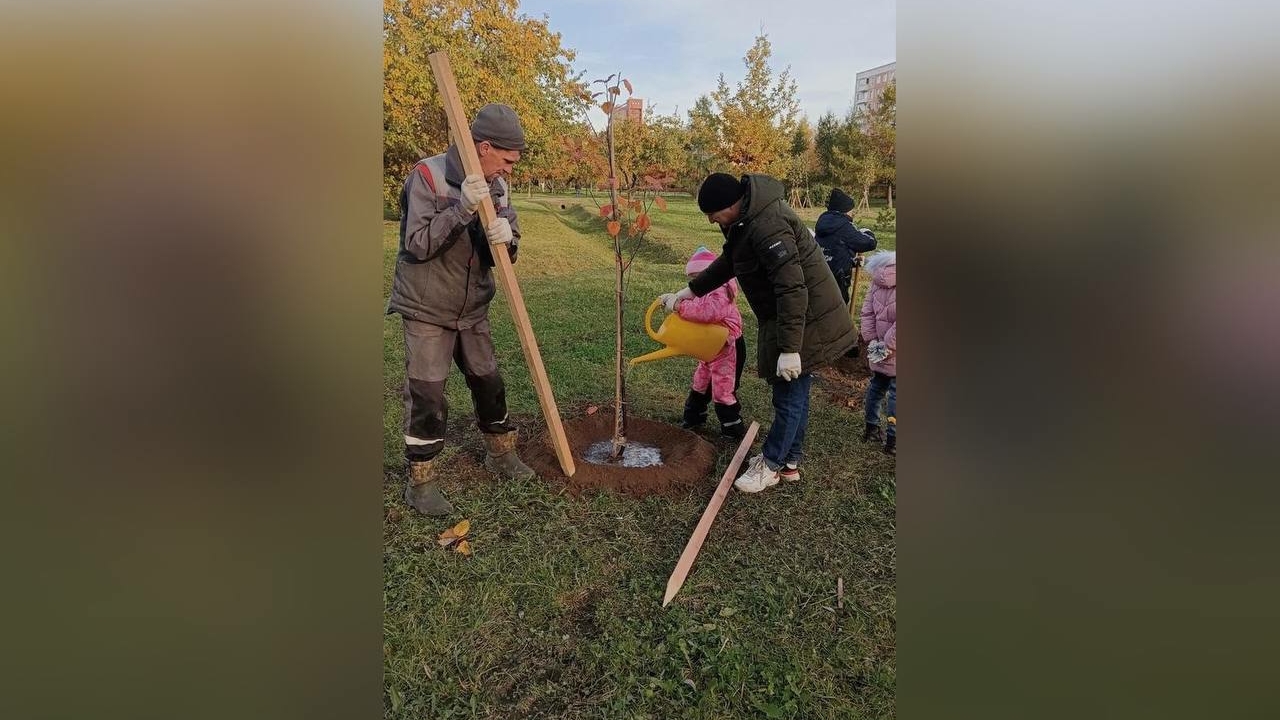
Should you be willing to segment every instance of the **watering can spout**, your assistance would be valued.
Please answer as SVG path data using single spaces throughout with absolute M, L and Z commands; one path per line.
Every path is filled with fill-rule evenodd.
M 628 365 L 633 366 L 642 363 L 683 355 L 681 351 L 673 347 L 665 347 L 660 349 L 630 360 Z

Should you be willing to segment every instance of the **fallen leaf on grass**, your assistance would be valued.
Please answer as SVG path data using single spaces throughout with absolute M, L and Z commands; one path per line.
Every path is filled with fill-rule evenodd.
M 599 407 L 594 405 L 588 405 L 586 409 L 587 415 L 592 415 L 599 411 Z
M 469 557 L 472 555 L 472 551 L 470 543 L 466 540 L 462 540 L 456 547 L 455 550 L 464 556 Z
M 442 547 L 449 547 L 463 538 L 468 533 L 470 524 L 469 520 L 464 519 L 456 525 L 440 534 L 438 538 L 438 544 Z

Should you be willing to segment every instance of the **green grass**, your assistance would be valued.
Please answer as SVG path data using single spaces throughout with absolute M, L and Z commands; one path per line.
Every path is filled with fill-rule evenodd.
M 449 382 L 450 446 L 442 457 L 446 492 L 460 511 L 448 521 L 426 520 L 405 509 L 400 498 L 403 353 L 398 317 L 388 316 L 384 326 L 385 396 L 384 715 L 396 718 L 878 718 L 895 716 L 895 482 L 893 461 L 856 440 L 862 423 L 856 411 L 832 402 L 816 382 L 803 479 L 756 495 L 730 494 L 680 594 L 667 610 L 660 606 L 666 581 L 733 448 L 723 443 L 717 474 L 685 498 L 637 500 L 607 495 L 573 501 L 543 482 L 498 483 L 479 469 L 480 446 L 465 385 L 456 370 Z M 517 272 L 562 415 L 612 401 L 612 258 L 609 242 L 584 198 L 533 195 L 516 199 L 524 236 Z M 644 308 L 656 295 L 682 286 L 684 260 L 700 244 L 719 250 L 721 236 L 688 199 L 672 197 L 668 211 L 655 214 L 649 243 L 635 262 L 629 286 L 627 356 L 655 349 L 639 327 Z M 681 359 L 640 365 L 628 377 L 629 398 L 638 417 L 677 420 L 694 362 Z M 544 425 L 501 292 L 490 313 L 512 414 L 524 432 L 537 433 Z M 745 416 L 768 427 L 769 395 L 750 358 L 741 393 Z M 471 519 L 475 555 L 469 559 L 437 548 L 434 536 L 462 517 Z M 390 286 L 398 228 L 389 222 L 384 229 L 386 288 Z M 743 303 L 749 347 L 754 352 L 754 320 Z M 836 609 L 836 578 L 844 578 L 844 608 Z

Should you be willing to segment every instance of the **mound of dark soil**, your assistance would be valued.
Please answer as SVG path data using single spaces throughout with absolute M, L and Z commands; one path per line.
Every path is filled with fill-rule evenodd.
M 627 423 L 627 439 L 660 448 L 663 465 L 637 468 L 588 463 L 583 457 L 588 446 L 612 438 L 614 417 L 612 410 L 603 407 L 596 414 L 564 420 L 564 429 L 573 454 L 576 468 L 574 477 L 564 477 L 547 432 L 533 440 L 522 452 L 523 459 L 546 481 L 563 485 L 571 495 L 578 496 L 591 491 L 612 491 L 635 497 L 681 494 L 702 483 L 710 482 L 717 455 L 717 447 L 696 434 L 669 424 L 629 416 Z

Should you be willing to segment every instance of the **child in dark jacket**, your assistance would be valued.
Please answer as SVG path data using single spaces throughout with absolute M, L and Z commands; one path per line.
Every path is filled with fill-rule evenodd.
M 700 426 L 706 421 L 708 405 L 714 400 L 716 414 L 721 424 L 722 435 L 739 440 L 746 434 L 736 393 L 745 361 L 746 349 L 742 334 L 742 318 L 735 301 L 738 291 L 736 281 L 731 280 L 705 296 L 684 299 L 676 305 L 676 313 L 682 318 L 696 322 L 722 324 L 729 330 L 727 342 L 718 355 L 709 362 L 699 361 L 693 376 L 691 389 L 685 404 L 682 427 L 688 429 Z M 716 259 L 716 254 L 701 246 L 686 264 L 686 273 L 692 280 Z
M 824 256 L 836 280 L 845 303 L 849 303 L 851 290 L 850 286 L 856 257 L 859 253 L 868 252 L 876 248 L 876 240 L 873 235 L 859 231 L 848 214 L 854 207 L 853 199 L 838 188 L 833 188 L 827 203 L 827 209 L 819 218 L 815 226 L 815 239 L 823 249 Z

